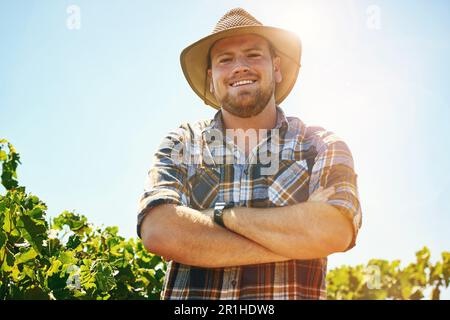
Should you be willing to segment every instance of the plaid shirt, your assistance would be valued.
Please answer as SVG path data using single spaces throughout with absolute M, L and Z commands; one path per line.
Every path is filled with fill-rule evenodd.
M 186 206 L 199 210 L 212 208 L 217 201 L 232 203 L 236 206 L 257 207 L 272 207 L 285 206 L 306 201 L 311 193 L 321 186 L 326 187 L 335 186 L 336 192 L 326 202 L 338 209 L 353 223 L 353 239 L 348 249 L 354 246 L 361 223 L 361 212 L 357 188 L 357 176 L 354 172 L 352 155 L 347 145 L 333 133 L 316 126 L 307 126 L 298 118 L 286 117 L 281 108 L 277 106 L 277 142 L 270 141 L 275 137 L 270 131 L 265 142 L 270 142 L 279 148 L 275 154 L 269 146 L 265 151 L 270 155 L 276 154 L 277 164 L 275 171 L 263 174 L 268 165 L 256 160 L 259 156 L 250 156 L 246 159 L 239 151 L 232 139 L 228 139 L 223 128 L 221 111 L 217 112 L 214 119 L 200 121 L 193 124 L 183 124 L 164 139 L 155 155 L 153 167 L 149 171 L 146 188 L 139 202 L 138 233 L 145 214 L 154 206 L 168 203 Z M 298 260 L 221 268 L 204 268 L 186 265 L 173 261 L 169 262 L 161 298 L 168 299 L 326 299 L 325 281 L 327 258 L 308 260 Z M 260 154 L 264 144 L 259 143 L 253 155 Z M 223 133 L 223 139 L 212 139 L 219 133 Z

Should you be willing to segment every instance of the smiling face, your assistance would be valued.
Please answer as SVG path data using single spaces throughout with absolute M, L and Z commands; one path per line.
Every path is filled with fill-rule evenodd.
M 280 61 L 280 57 L 273 57 L 271 51 L 268 41 L 258 35 L 248 34 L 221 39 L 214 44 L 210 52 L 211 66 L 208 70 L 208 74 L 210 79 L 210 90 L 224 109 L 236 116 L 246 118 L 254 116 L 258 114 L 271 103 L 275 104 L 275 99 L 274 95 L 276 83 L 281 82 Z

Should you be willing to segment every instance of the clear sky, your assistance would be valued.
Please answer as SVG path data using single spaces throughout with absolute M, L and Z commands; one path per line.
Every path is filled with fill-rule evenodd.
M 450 205 L 446 193 L 450 186 L 450 113 L 448 84 L 450 79 L 449 44 L 450 4 L 446 1 L 316 1 L 113 1 L 109 0 L 33 1 L 2 1 L 0 8 L 0 137 L 9 139 L 20 152 L 23 164 L 19 169 L 20 182 L 48 204 L 50 216 L 67 209 L 84 214 L 96 225 L 117 225 L 125 237 L 135 236 L 136 208 L 153 153 L 166 133 L 183 122 L 211 118 L 215 110 L 203 104 L 192 91 L 183 77 L 179 63 L 179 54 L 184 47 L 210 33 L 218 19 L 230 8 L 242 6 L 265 24 L 286 28 L 296 32 L 303 41 L 302 67 L 299 78 L 291 94 L 281 105 L 288 115 L 300 117 L 306 124 L 320 125 L 342 137 L 353 151 L 363 212 L 363 224 L 357 246 L 348 253 L 331 256 L 329 266 L 367 262 L 371 258 L 401 259 L 406 262 L 413 260 L 415 252 L 425 245 L 429 246 L 435 260 L 442 251 L 450 249 Z M 66 10 L 71 4 L 80 9 L 79 29 L 71 29 L 74 15 Z

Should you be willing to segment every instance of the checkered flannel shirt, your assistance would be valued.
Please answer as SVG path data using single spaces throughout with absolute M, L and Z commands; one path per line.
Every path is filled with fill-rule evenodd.
M 334 186 L 336 191 L 326 202 L 336 208 L 353 223 L 353 239 L 347 250 L 354 246 L 362 218 L 352 155 L 346 143 L 333 133 L 316 126 L 307 126 L 297 117 L 286 117 L 281 108 L 277 106 L 277 122 L 276 127 L 278 135 L 277 170 L 268 174 L 261 171 L 268 166 L 250 155 L 247 159 L 239 150 L 234 142 L 226 137 L 221 111 L 217 112 L 213 119 L 199 121 L 193 124 L 184 124 L 164 138 L 155 155 L 153 165 L 149 171 L 144 192 L 139 201 L 138 228 L 139 237 L 141 222 L 150 209 L 160 204 L 174 204 L 200 210 L 212 208 L 217 201 L 232 203 L 237 206 L 262 208 L 284 206 L 306 201 L 311 193 L 321 186 L 326 187 Z M 308 260 L 299 260 L 219 268 L 204 268 L 187 265 L 173 261 L 169 262 L 161 296 L 163 299 L 326 299 L 326 285 L 325 281 L 327 262 L 326 258 Z M 223 133 L 223 140 L 215 139 L 217 131 Z M 263 144 L 259 143 L 253 153 L 258 155 L 258 150 Z M 266 147 L 267 154 L 272 155 L 270 147 Z M 273 136 L 269 131 L 266 142 Z M 227 161 L 231 157 L 235 161 Z

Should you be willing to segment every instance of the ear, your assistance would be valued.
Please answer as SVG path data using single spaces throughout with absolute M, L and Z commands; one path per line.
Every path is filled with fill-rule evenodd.
M 214 86 L 212 78 L 212 71 L 213 70 L 209 69 L 207 71 L 209 86 L 209 90 L 213 95 L 214 93 Z
M 276 56 L 273 60 L 274 75 L 276 83 L 280 83 L 282 81 L 281 66 L 281 58 L 278 56 Z

